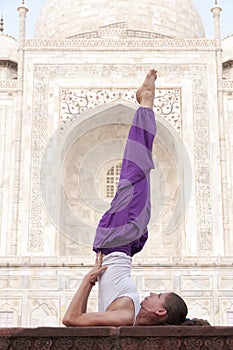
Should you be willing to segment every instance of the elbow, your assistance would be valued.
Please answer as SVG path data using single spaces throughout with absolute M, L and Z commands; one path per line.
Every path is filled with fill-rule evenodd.
M 124 326 L 133 326 L 135 322 L 135 321 L 134 317 L 129 318 L 127 321 L 126 321 Z
M 62 320 L 63 325 L 65 325 L 67 327 L 74 327 L 81 326 L 83 325 L 80 319 L 81 314 L 80 316 L 76 316 L 72 317 L 73 316 L 67 316 L 65 315 Z
M 134 315 L 130 314 L 132 315 L 129 315 L 123 319 L 121 321 L 121 326 L 133 326 L 135 322 L 135 318 Z
M 64 326 L 70 327 L 74 326 L 74 324 L 70 318 L 66 317 L 65 316 L 62 320 L 63 325 L 66 325 Z

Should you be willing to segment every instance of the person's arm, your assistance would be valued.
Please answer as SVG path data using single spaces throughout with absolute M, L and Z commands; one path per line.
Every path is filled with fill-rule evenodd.
M 131 326 L 134 322 L 134 306 L 131 300 L 130 302 L 128 298 L 122 298 L 120 307 L 110 311 L 100 312 L 96 312 L 86 313 L 86 308 L 88 299 L 92 286 L 90 282 L 90 274 L 87 274 L 84 278 L 78 290 L 74 296 L 66 312 L 62 321 L 64 325 L 72 327 L 73 326 Z
M 70 319 L 64 319 L 63 322 L 66 326 L 72 327 L 81 326 L 116 326 L 114 327 L 121 326 L 132 326 L 134 322 L 134 313 L 127 309 L 117 309 L 119 310 L 101 312 L 83 313 L 78 316 L 73 318 L 72 320 Z
M 118 307 L 114 310 L 103 312 L 98 312 L 86 313 L 87 303 L 90 292 L 93 286 L 97 280 L 97 276 L 107 268 L 101 265 L 102 259 L 102 255 L 97 255 L 96 263 L 94 267 L 84 278 L 81 284 L 70 303 L 70 304 L 64 316 L 62 321 L 64 325 L 69 326 L 128 326 L 134 324 L 134 306 L 131 300 L 130 302 L 128 298 L 122 298 L 118 303 Z
M 84 277 L 82 282 L 70 303 L 68 309 L 67 309 L 62 321 L 67 326 L 72 324 L 74 319 L 75 321 L 81 314 L 86 313 L 88 298 L 92 288 L 95 284 L 97 280 L 97 278 L 106 268 L 105 266 L 101 266 L 102 261 L 102 257 L 101 253 L 96 255 L 96 260 L 94 268 Z

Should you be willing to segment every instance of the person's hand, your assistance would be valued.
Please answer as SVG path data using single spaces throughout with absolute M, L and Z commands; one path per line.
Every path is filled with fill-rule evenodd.
M 102 253 L 98 253 L 97 255 L 96 253 L 96 259 L 95 264 L 93 268 L 89 273 L 90 283 L 94 286 L 97 281 L 97 279 L 100 274 L 107 269 L 107 266 L 101 266 L 103 258 L 103 254 Z

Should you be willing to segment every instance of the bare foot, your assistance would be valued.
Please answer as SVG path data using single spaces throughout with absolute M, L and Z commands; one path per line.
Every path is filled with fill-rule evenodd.
M 136 98 L 138 102 L 142 107 L 146 107 L 151 108 L 153 107 L 154 96 L 155 92 L 155 81 L 157 78 L 157 72 L 155 69 L 151 69 L 147 75 L 143 83 L 139 89 L 138 89 L 136 94 Z

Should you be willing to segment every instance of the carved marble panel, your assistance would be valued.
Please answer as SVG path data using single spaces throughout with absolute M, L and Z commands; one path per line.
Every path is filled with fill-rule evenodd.
M 9 298 L 9 291 L 7 291 L 7 296 L 5 295 L 6 296 L 1 295 L 0 298 L 0 312 L 4 314 L 8 314 L 8 312 L 11 316 L 10 322 L 12 322 L 13 323 L 8 326 L 19 326 L 21 322 L 22 314 L 21 316 L 23 301 L 22 303 L 22 298 L 17 296 L 12 296 L 12 294 Z M 8 319 L 8 321 L 7 324 L 9 321 Z
M 21 287 L 22 279 L 21 277 L 13 276 L 1 276 L 0 283 L 0 290 L 10 289 L 12 290 L 16 289 L 20 289 Z
M 160 290 L 165 291 L 169 291 L 174 289 L 174 283 L 172 279 L 172 277 L 158 276 L 149 276 L 144 278 L 144 289 L 150 291 L 158 291 Z
M 48 90 L 50 85 L 54 84 L 55 79 L 68 78 L 94 76 L 97 82 L 99 77 L 108 76 L 110 69 L 114 76 L 128 77 L 136 71 L 144 74 L 150 67 L 146 65 L 97 65 L 34 65 L 34 101 L 32 121 L 32 164 L 30 230 L 29 245 L 29 251 L 43 251 L 45 214 L 41 199 L 40 183 L 39 178 L 41 160 L 47 141 L 47 135 L 46 130 L 48 115 Z M 197 222 L 198 248 L 199 254 L 205 254 L 212 251 L 213 240 L 212 233 L 212 215 L 210 173 L 209 140 L 208 107 L 207 64 L 165 64 L 156 66 L 164 79 L 172 77 L 177 78 L 184 77 L 193 81 L 193 102 L 194 144 L 195 182 L 196 198 Z M 82 92 L 81 99 L 75 99 L 72 91 L 70 104 L 67 104 L 67 99 L 71 91 L 63 89 L 62 95 L 63 97 L 64 106 L 63 124 L 67 117 L 67 111 L 72 107 L 74 112 L 82 107 L 87 103 L 86 95 L 92 92 L 87 90 Z M 107 96 L 112 97 L 110 90 L 102 89 L 103 102 L 108 100 Z M 132 93 L 128 91 L 122 92 L 129 97 Z M 93 104 L 93 99 L 89 98 L 88 103 Z M 169 89 L 165 92 L 168 96 Z M 96 97 L 97 91 L 93 91 Z M 71 116 L 73 112 L 68 114 Z
M 13 91 L 17 89 L 18 85 L 18 84 L 17 80 L 9 79 L 5 80 L 0 80 L 0 90 L 4 90 L 8 89 Z
M 198 276 L 190 275 L 188 276 L 182 276 L 181 281 L 181 287 L 182 291 L 192 290 L 201 291 L 212 291 L 213 287 L 213 283 L 212 278 L 211 276 Z
M 218 276 L 218 289 L 221 290 L 229 291 L 233 291 L 233 276 Z
M 81 89 L 73 89 L 63 88 L 60 92 L 60 122 L 61 132 L 66 127 L 67 123 L 71 122 L 77 118 L 83 111 L 91 109 L 103 104 L 122 99 L 125 101 L 131 102 L 136 104 L 136 90 L 128 89 L 99 89 L 91 88 L 87 90 Z M 181 130 L 181 90 L 176 88 L 172 89 L 158 88 L 156 90 L 154 104 L 154 111 L 169 121 L 179 134 Z
M 214 315 L 213 314 L 213 306 L 214 300 L 210 297 L 204 297 L 205 292 L 202 292 L 200 296 L 200 291 L 198 291 L 197 293 L 196 291 L 196 296 L 189 297 L 189 296 L 185 297 L 186 304 L 188 305 L 188 317 L 192 319 L 193 318 L 198 318 L 206 320 L 212 324 L 213 322 Z M 193 290 L 191 289 L 190 288 L 189 293 Z
M 38 276 L 31 276 L 29 280 L 29 284 L 28 288 L 42 291 L 40 290 L 56 290 L 58 289 L 59 281 L 57 277 L 55 276 L 46 276 L 42 277 Z
M 32 152 L 31 191 L 31 203 L 29 227 L 29 245 L 28 250 L 32 252 L 42 252 L 44 248 L 44 235 L 45 213 L 42 200 L 40 181 L 40 173 L 43 154 L 47 141 L 47 137 L 48 95 L 49 73 L 49 66 L 37 66 L 35 69 L 35 76 L 33 96 L 33 104 L 32 131 Z
M 44 297 L 39 297 L 33 296 L 35 297 L 29 297 L 27 303 L 28 301 L 28 305 L 27 308 L 28 312 L 29 324 L 33 327 L 43 326 L 47 326 L 48 324 L 51 326 L 55 326 L 59 324 L 59 303 L 60 301 L 58 296 Z

